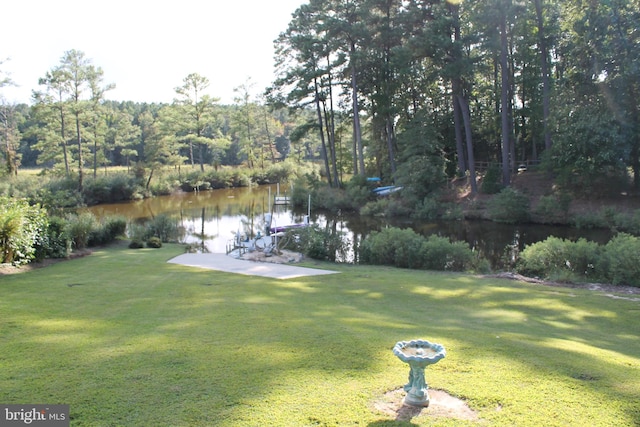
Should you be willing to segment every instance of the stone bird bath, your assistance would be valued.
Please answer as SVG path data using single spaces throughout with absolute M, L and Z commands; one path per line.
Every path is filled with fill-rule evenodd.
M 434 364 L 446 356 L 446 352 L 444 348 L 441 344 L 437 344 L 424 340 L 413 340 L 411 341 L 401 341 L 396 344 L 393 349 L 393 353 L 402 361 L 409 364 L 410 368 L 409 377 L 409 382 L 403 387 L 407 393 L 404 400 L 407 405 L 429 407 L 428 385 L 425 380 L 424 371 L 427 366 Z

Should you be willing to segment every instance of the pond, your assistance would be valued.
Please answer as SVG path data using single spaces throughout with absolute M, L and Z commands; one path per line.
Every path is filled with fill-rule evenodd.
M 372 231 L 392 226 L 411 229 L 423 235 L 437 234 L 458 241 L 464 241 L 487 258 L 494 268 L 501 268 L 505 260 L 532 243 L 544 240 L 550 236 L 574 240 L 582 238 L 604 244 L 612 237 L 609 230 L 585 230 L 568 227 L 531 224 L 510 225 L 478 220 L 422 222 L 364 217 L 352 214 L 331 215 L 313 209 L 313 202 L 301 209 L 294 209 L 288 204 L 272 204 L 275 196 L 286 197 L 287 188 L 273 185 L 240 188 L 216 190 L 193 193 L 184 193 L 124 203 L 99 205 L 87 209 L 97 216 L 122 215 L 132 222 L 142 223 L 158 215 L 164 214 L 174 219 L 183 231 L 182 242 L 200 247 L 204 251 L 214 253 L 225 253 L 229 244 L 237 233 L 251 235 L 265 230 L 265 214 L 272 213 L 272 226 L 282 226 L 304 222 L 305 215 L 309 214 L 310 222 L 340 233 L 351 248 L 359 243 Z M 357 255 L 351 250 L 341 262 L 357 262 Z

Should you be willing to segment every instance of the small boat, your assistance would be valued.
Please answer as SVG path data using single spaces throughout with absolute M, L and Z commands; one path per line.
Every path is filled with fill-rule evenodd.
M 387 186 L 379 187 L 373 190 L 372 189 L 373 193 L 379 196 L 385 196 L 398 191 L 402 189 L 404 187 L 400 186 L 397 186 L 393 185 L 391 186 Z
M 300 223 L 291 224 L 280 226 L 274 226 L 269 228 L 270 233 L 275 233 L 286 232 L 287 230 L 306 227 L 309 226 L 309 217 L 308 215 L 304 217 L 304 222 Z

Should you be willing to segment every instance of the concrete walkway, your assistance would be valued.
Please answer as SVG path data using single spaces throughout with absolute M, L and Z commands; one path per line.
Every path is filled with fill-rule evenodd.
M 280 279 L 286 279 L 309 276 L 319 275 L 334 274 L 339 272 L 312 268 L 301 267 L 293 265 L 251 261 L 238 259 L 222 254 L 200 253 L 186 253 L 169 260 L 168 263 L 178 264 L 192 267 L 196 267 L 239 274 L 259 276 Z

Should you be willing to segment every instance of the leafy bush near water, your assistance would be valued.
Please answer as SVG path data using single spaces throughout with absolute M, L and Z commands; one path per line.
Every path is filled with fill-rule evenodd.
M 26 264 L 35 258 L 37 245 L 41 242 L 48 226 L 46 211 L 39 206 L 31 206 L 26 199 L 20 199 L 5 197 L 0 197 L 0 262 L 17 265 Z
M 501 191 L 488 202 L 488 215 L 493 221 L 510 224 L 523 223 L 529 221 L 529 198 L 511 187 L 507 187 Z
M 125 218 L 117 216 L 105 218 L 101 223 L 91 212 L 83 212 L 79 214 L 71 214 L 66 217 L 65 233 L 74 249 L 81 249 L 111 243 L 121 236 L 125 235 L 127 223 Z
M 283 240 L 285 243 L 282 248 L 302 253 L 306 256 L 315 259 L 329 261 L 336 261 L 337 256 L 342 258 L 347 253 L 348 246 L 343 240 L 340 232 L 333 232 L 330 230 L 322 229 L 316 224 L 310 226 L 298 229 L 294 229 L 287 231 Z
M 132 224 L 129 228 L 129 237 L 131 240 L 129 248 L 135 249 L 144 247 L 146 241 L 147 247 L 161 247 L 163 243 L 178 241 L 180 232 L 177 222 L 168 215 L 157 215 L 144 224 Z
M 619 233 L 605 245 L 599 245 L 594 242 L 590 242 L 585 239 L 580 239 L 575 242 L 555 237 L 549 237 L 544 241 L 535 243 L 526 247 L 520 254 L 520 258 L 517 264 L 517 271 L 523 274 L 541 277 L 554 280 L 569 281 L 597 280 L 620 285 L 640 286 L 640 238 L 624 233 Z
M 66 257 L 72 248 L 79 249 L 112 242 L 118 237 L 124 235 L 126 228 L 126 219 L 119 217 L 108 217 L 102 222 L 97 221 L 93 214 L 86 212 L 79 214 L 71 214 L 64 217 L 48 216 L 46 210 L 37 205 L 30 205 L 26 199 L 8 198 L 0 198 L 0 262 L 18 265 L 26 264 L 34 260 L 41 260 L 47 258 L 59 258 Z
M 362 243 L 360 249 L 360 262 L 365 264 L 384 265 L 390 265 L 402 268 L 423 269 L 447 271 L 463 271 L 473 268 L 474 254 L 467 244 L 463 242 L 452 242 L 447 238 L 434 235 L 425 238 L 410 229 L 402 229 L 391 227 L 378 232 L 372 232 Z

